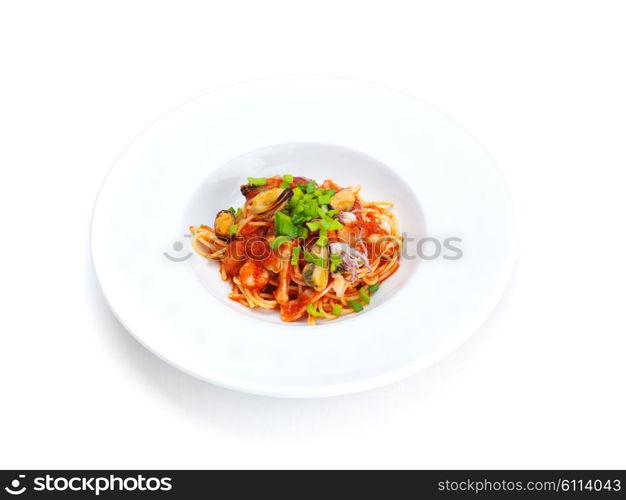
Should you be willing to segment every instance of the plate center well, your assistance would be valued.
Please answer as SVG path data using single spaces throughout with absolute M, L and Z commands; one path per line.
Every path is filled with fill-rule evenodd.
M 240 185 L 245 183 L 248 177 L 267 177 L 286 174 L 308 177 L 320 183 L 329 178 L 341 186 L 361 185 L 361 197 L 369 201 L 391 201 L 395 203 L 392 211 L 398 219 L 401 233 L 406 237 L 400 267 L 394 275 L 384 282 L 366 312 L 372 311 L 392 298 L 395 294 L 408 280 L 418 265 L 418 259 L 413 247 L 425 234 L 423 214 L 411 189 L 392 168 L 365 154 L 346 148 L 334 145 L 314 143 L 290 143 L 271 146 L 250 152 L 233 159 L 216 169 L 206 167 L 210 174 L 193 195 L 184 214 L 188 225 L 203 223 L 212 226 L 216 213 L 220 210 L 241 206 L 245 200 L 240 192 Z M 261 321 L 297 327 L 306 326 L 306 322 L 282 323 L 276 310 L 249 309 L 229 299 L 230 285 L 221 280 L 218 263 L 194 254 L 191 269 L 204 288 L 214 299 L 236 312 Z M 350 320 L 353 314 L 332 322 L 318 321 L 319 326 Z

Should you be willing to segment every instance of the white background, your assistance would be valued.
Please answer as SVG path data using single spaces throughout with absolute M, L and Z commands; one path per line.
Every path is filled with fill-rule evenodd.
M 569 468 L 626 468 L 626 269 L 625 260 L 626 173 L 626 7 L 623 1 L 437 1 L 229 1 L 213 2 L 55 2 L 5 1 L 0 8 L 0 299 L 0 468 L 230 468 L 234 467 Z M 89 259 L 88 226 L 95 195 L 109 167 L 129 142 L 158 116 L 203 92 L 241 79 L 299 73 L 347 76 L 378 82 L 421 97 L 453 117 L 484 145 L 504 173 L 516 207 L 521 253 L 511 285 L 493 316 L 469 342 L 436 366 L 395 385 L 357 395 L 323 400 L 279 400 L 236 393 L 205 384 L 176 371 L 139 346 L 111 316 L 97 288 Z

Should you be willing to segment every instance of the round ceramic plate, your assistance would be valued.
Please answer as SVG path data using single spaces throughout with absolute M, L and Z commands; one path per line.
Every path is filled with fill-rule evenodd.
M 514 259 L 510 200 L 498 170 L 478 143 L 447 116 L 418 100 L 387 88 L 357 81 L 317 77 L 291 77 L 242 83 L 201 97 L 165 116 L 140 136 L 122 155 L 104 182 L 94 210 L 91 232 L 92 257 L 98 278 L 114 314 L 143 345 L 174 366 L 204 380 L 233 389 L 274 396 L 309 397 L 345 394 L 380 386 L 408 376 L 440 359 L 472 334 L 496 306 L 510 276 Z M 313 326 L 305 322 L 281 323 L 276 311 L 250 310 L 227 299 L 229 286 L 219 278 L 218 266 L 191 251 L 189 225 L 212 224 L 216 211 L 243 203 L 239 188 L 248 176 L 261 177 L 287 173 L 322 180 L 329 178 L 341 185 L 360 185 L 365 200 L 391 200 L 405 239 L 400 270 L 384 283 L 363 312 Z

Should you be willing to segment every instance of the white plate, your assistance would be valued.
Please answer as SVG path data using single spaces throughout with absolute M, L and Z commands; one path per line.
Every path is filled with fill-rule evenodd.
M 358 81 L 316 77 L 291 77 L 243 83 L 203 96 L 165 116 L 138 138 L 125 152 L 107 176 L 94 209 L 91 236 L 93 262 L 101 287 L 116 316 L 143 345 L 176 367 L 209 382 L 244 391 L 275 396 L 308 397 L 336 395 L 360 391 L 399 380 L 440 359 L 472 334 L 492 311 L 503 292 L 512 270 L 514 258 L 510 200 L 496 167 L 477 142 L 448 117 L 420 101 L 393 90 Z M 225 298 L 229 287 L 218 278 L 217 266 L 190 252 L 188 225 L 212 222 L 217 210 L 242 204 L 239 186 L 247 178 L 286 173 L 337 181 L 340 185 L 360 184 L 365 199 L 396 201 L 395 212 L 408 241 L 400 270 L 382 286 L 363 313 L 314 326 L 281 323 L 275 313 L 246 309 Z M 441 246 L 440 258 L 432 258 L 438 244 L 424 237 L 436 239 Z M 463 254 L 460 259 L 457 252 L 446 247 L 459 247 Z M 423 258 L 411 259 L 417 255 L 418 241 Z

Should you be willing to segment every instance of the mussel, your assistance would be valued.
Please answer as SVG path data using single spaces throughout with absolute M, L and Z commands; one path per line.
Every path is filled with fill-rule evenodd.
M 356 194 L 359 188 L 350 187 L 341 190 L 333 195 L 330 200 L 330 204 L 333 209 L 340 211 L 349 212 L 353 209 L 356 199 Z
M 261 185 L 251 184 L 250 183 L 240 186 L 240 190 L 242 194 L 246 199 L 246 200 L 250 200 L 260 193 L 267 190 L 278 187 L 282 182 L 282 177 L 278 176 L 266 178 L 265 183 Z
M 283 208 L 285 205 L 293 195 L 293 191 L 289 188 L 273 188 L 259 193 L 251 200 L 251 212 L 257 215 L 268 216 Z
M 221 238 L 226 240 L 230 239 L 230 230 L 231 226 L 235 224 L 235 215 L 231 212 L 227 210 L 222 210 L 217 213 L 215 220 L 214 227 L 216 235 Z
M 240 189 L 241 193 L 248 201 L 263 191 L 267 190 L 267 186 L 255 186 L 248 184 L 244 184 L 246 185 L 241 185 Z
M 307 263 L 302 272 L 302 278 L 307 285 L 319 291 L 325 289 L 328 283 L 329 277 L 329 272 L 327 264 L 328 260 L 328 247 L 326 246 L 320 247 L 315 244 L 312 248 L 311 253 L 321 258 L 325 265 L 321 266 L 311 262 Z
M 320 267 L 313 263 L 308 263 L 304 268 L 302 272 L 302 277 L 306 284 L 316 290 L 322 290 L 326 287 L 328 283 L 329 273 L 327 268 Z

